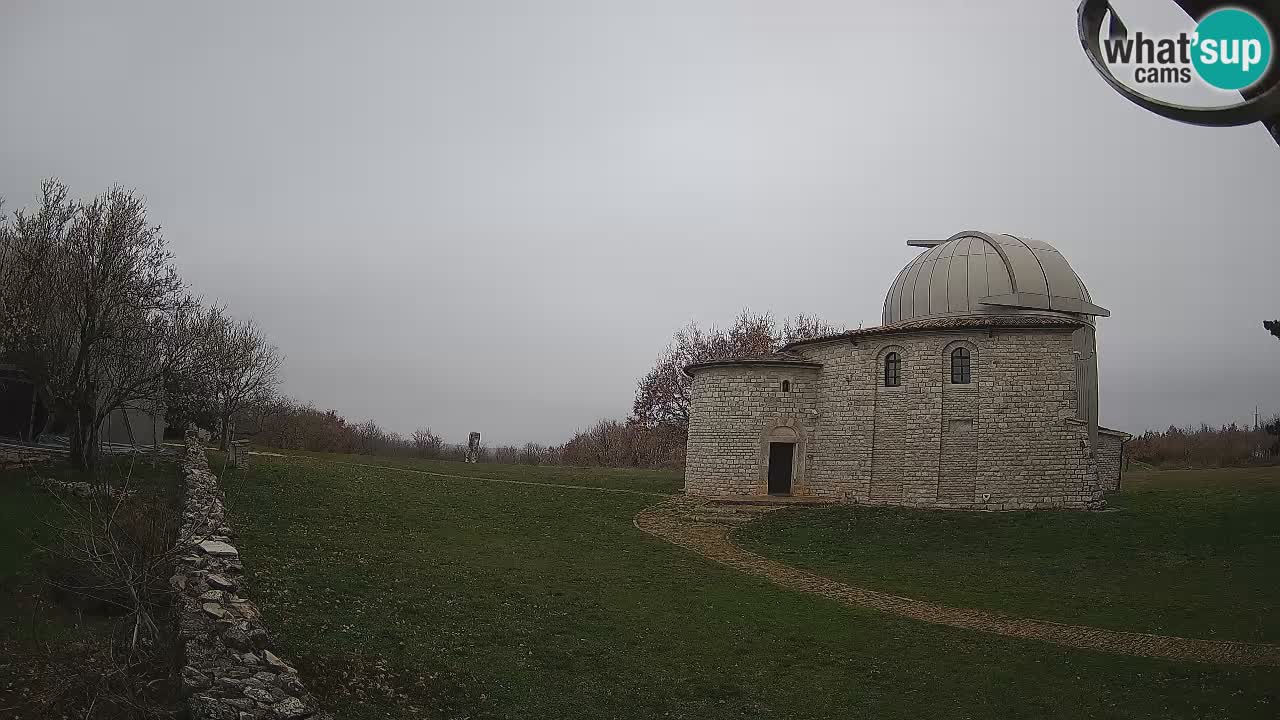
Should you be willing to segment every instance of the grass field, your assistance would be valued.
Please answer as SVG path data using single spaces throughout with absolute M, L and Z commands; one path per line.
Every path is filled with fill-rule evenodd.
M 779 511 L 738 531 L 737 541 L 755 552 L 850 583 L 964 607 L 980 607 L 1022 616 L 1132 630 L 1215 639 L 1280 642 L 1280 468 L 1158 472 L 1126 475 L 1124 491 L 1108 500 L 1113 513 L 998 513 L 920 512 L 894 508 L 850 507 Z
M 33 643 L 42 629 L 41 624 L 32 622 L 31 613 L 44 600 L 43 561 L 45 555 L 40 546 L 55 540 L 51 526 L 64 516 L 57 499 L 32 484 L 35 477 L 50 474 L 46 468 L 0 470 L 0 641 L 7 652 L 16 652 L 19 641 Z
M 778 589 L 760 579 L 744 576 L 637 531 L 631 518 L 658 497 L 472 480 L 327 462 L 327 458 L 260 458 L 245 475 L 227 471 L 224 481 L 256 597 L 274 633 L 334 714 L 347 718 L 422 717 L 593 718 L 887 717 L 891 718 L 1082 717 L 1186 718 L 1275 717 L 1280 701 L 1280 670 L 1181 664 L 1067 650 L 1059 647 L 921 624 Z M 679 488 L 677 474 L 461 465 L 400 460 L 397 464 L 443 475 L 476 474 L 507 480 L 640 488 L 650 493 Z M 779 554 L 788 523 L 781 522 L 756 540 Z M 1247 612 L 1234 611 L 1222 627 L 1245 627 Z M 1025 585 L 1031 570 L 1011 568 L 1010 579 Z M 984 515 L 1000 523 L 1014 516 Z
M 73 592 L 58 590 L 55 583 L 78 571 L 57 555 L 62 541 L 61 528 L 82 528 L 72 516 L 72 509 L 83 510 L 85 501 L 70 497 L 63 502 L 40 486 L 38 479 L 53 478 L 65 481 L 91 480 L 61 462 L 0 472 L 0 718 L 83 717 L 109 718 L 130 717 L 136 708 L 124 708 L 101 697 L 99 677 L 116 670 L 112 662 L 111 635 L 120 612 Z M 176 497 L 176 468 L 169 462 L 153 468 L 147 463 L 131 463 L 126 459 L 106 459 L 99 476 L 119 486 L 126 474 L 137 498 L 157 499 L 161 503 L 171 503 Z M 168 666 L 141 669 L 163 675 L 169 672 Z M 157 697 L 156 707 L 170 700 Z
M 433 461 L 403 457 L 330 454 L 326 453 L 290 452 L 293 457 L 309 458 L 331 464 L 343 464 L 392 469 L 398 468 L 439 475 L 452 475 L 489 478 L 498 480 L 550 484 L 565 484 L 653 493 L 669 494 L 683 492 L 683 472 L 619 468 L 593 468 L 491 464 L 470 464 L 446 461 Z M 221 453 L 213 452 L 210 458 L 215 470 L 223 467 L 225 458 Z

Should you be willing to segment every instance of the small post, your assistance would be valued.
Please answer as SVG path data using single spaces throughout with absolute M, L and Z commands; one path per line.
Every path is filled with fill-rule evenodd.
M 229 443 L 230 457 L 230 464 L 237 469 L 248 469 L 249 463 L 248 440 L 237 440 Z
M 37 407 L 38 394 L 34 382 L 31 386 L 31 400 L 29 416 L 28 431 L 26 441 L 34 443 L 36 440 L 34 429 Z

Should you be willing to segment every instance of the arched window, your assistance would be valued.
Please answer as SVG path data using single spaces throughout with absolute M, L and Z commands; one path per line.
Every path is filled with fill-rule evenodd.
M 971 383 L 971 357 L 970 352 L 967 348 L 959 347 L 951 352 L 951 382 L 954 384 L 967 384 Z
M 782 392 L 790 392 L 790 380 L 783 380 L 781 386 Z
M 900 367 L 901 363 L 899 354 L 896 352 L 890 352 L 885 356 L 884 365 L 884 386 L 889 387 L 898 387 L 900 384 Z

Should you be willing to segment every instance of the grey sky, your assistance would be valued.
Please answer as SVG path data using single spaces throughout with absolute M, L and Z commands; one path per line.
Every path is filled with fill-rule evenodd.
M 6 93 L 0 118 L 0 191 L 9 209 L 31 203 L 40 178 L 56 174 L 85 196 L 117 181 L 143 191 L 194 289 L 261 323 L 287 355 L 285 391 L 356 419 L 372 417 L 403 433 L 426 424 L 455 442 L 476 428 L 492 443 L 564 441 L 575 428 L 629 412 L 634 385 L 676 328 L 692 319 L 723 324 L 744 306 L 786 315 L 805 311 L 854 326 L 878 324 L 883 297 L 898 270 L 916 254 L 904 241 L 972 228 L 1016 233 L 1049 241 L 1065 253 L 1110 317 L 1099 322 L 1103 423 L 1122 429 L 1252 419 L 1254 405 L 1280 412 L 1280 346 L 1259 324 L 1279 315 L 1280 151 L 1262 128 L 1200 129 L 1165 121 L 1122 100 L 1095 75 L 1075 38 L 1075 0 L 889 3 L 779 1 L 360 3 L 59 3 L 10 0 L 0 10 L 0 60 Z M 1119 2 L 1158 16 L 1164 0 Z

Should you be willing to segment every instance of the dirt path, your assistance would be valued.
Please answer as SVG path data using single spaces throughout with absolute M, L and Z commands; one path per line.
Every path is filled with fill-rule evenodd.
M 744 573 L 764 577 L 782 588 L 819 595 L 849 606 L 870 608 L 925 622 L 1019 638 L 1036 639 L 1074 648 L 1161 659 L 1257 666 L 1280 666 L 1280 646 L 1256 643 L 1194 639 L 1113 630 L 1006 616 L 983 610 L 950 607 L 852 586 L 754 554 L 734 544 L 729 537 L 732 526 L 743 519 L 720 523 L 711 511 L 714 506 L 703 502 L 677 497 L 642 510 L 635 519 L 636 528 Z

